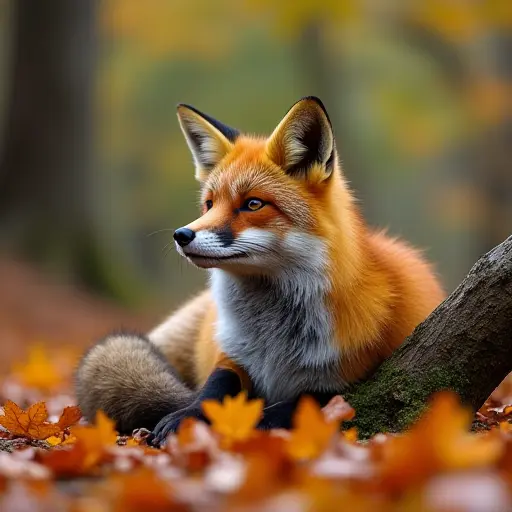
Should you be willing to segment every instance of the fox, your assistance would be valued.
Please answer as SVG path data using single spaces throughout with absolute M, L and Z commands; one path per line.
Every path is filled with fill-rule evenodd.
M 184 418 L 191 417 L 206 421 L 200 406 L 204 399 L 220 399 L 246 391 L 250 397 L 263 397 L 265 405 L 258 429 L 290 428 L 295 407 L 302 396 L 310 395 L 323 405 L 354 383 L 367 378 L 444 299 L 444 291 L 432 266 L 419 250 L 381 230 L 371 229 L 365 221 L 341 165 L 329 116 L 320 98 L 308 95 L 294 104 L 269 137 L 248 136 L 187 104 L 177 105 L 178 121 L 192 155 L 196 178 L 201 188 L 200 216 L 172 234 L 178 253 L 196 267 L 207 270 L 210 286 L 148 333 L 114 332 L 91 348 L 83 355 L 75 375 L 77 400 L 86 419 L 92 422 L 99 409 L 115 420 L 119 433 L 130 433 L 138 427 L 151 430 L 150 443 L 161 446 L 171 432 L 175 432 Z

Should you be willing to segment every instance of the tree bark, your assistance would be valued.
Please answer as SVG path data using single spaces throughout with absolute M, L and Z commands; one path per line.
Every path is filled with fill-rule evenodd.
M 355 386 L 344 395 L 357 412 L 357 418 L 351 423 L 357 426 L 362 437 L 368 437 L 379 432 L 398 432 L 408 427 L 425 409 L 429 396 L 436 391 L 450 389 L 458 393 L 463 403 L 477 411 L 493 391 L 512 369 L 512 235 L 508 239 L 478 260 L 462 283 L 404 342 L 378 369 L 370 379 Z
M 92 181 L 93 135 L 93 89 L 95 54 L 95 30 L 96 0 L 73 2 L 66 0 L 50 0 L 43 2 L 18 0 L 13 7 L 13 52 L 9 99 L 3 151 L 0 157 L 0 232 L 2 244 L 44 264 L 56 265 L 83 278 L 88 269 L 93 227 L 94 190 Z

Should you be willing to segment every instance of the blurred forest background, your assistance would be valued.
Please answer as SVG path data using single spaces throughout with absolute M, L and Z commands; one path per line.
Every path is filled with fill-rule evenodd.
M 27 334 L 30 322 L 41 336 L 86 337 L 115 326 L 116 321 L 144 326 L 203 286 L 206 275 L 183 262 L 170 245 L 172 231 L 152 232 L 181 226 L 197 216 L 197 190 L 190 156 L 175 117 L 175 103 L 186 102 L 243 131 L 269 133 L 295 101 L 306 94 L 320 96 L 331 114 L 344 169 L 371 224 L 385 227 L 425 249 L 451 292 L 478 257 L 512 233 L 512 2 L 508 0 L 412 0 L 407 2 L 367 0 L 97 0 L 0 0 L 0 334 L 3 346 L 22 338 L 6 326 L 17 314 Z M 88 330 L 69 318 L 87 308 Z

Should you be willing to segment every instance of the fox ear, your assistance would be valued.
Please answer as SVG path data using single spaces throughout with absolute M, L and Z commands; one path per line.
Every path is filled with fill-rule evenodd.
M 266 147 L 269 158 L 283 169 L 289 175 L 322 181 L 330 176 L 334 167 L 335 149 L 334 138 L 331 124 L 325 108 L 321 101 L 315 97 L 305 97 L 294 104 L 269 138 Z
M 237 130 L 229 127 L 189 105 L 179 104 L 177 108 L 177 113 L 180 125 L 192 154 L 196 168 L 196 178 L 200 181 L 204 180 L 207 175 L 232 148 L 235 141 L 239 134 Z

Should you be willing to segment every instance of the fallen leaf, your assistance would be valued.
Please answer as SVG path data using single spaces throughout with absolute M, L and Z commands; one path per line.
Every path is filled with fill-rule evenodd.
M 133 473 L 118 475 L 112 477 L 111 481 L 118 491 L 115 510 L 121 512 L 127 512 L 160 511 L 164 512 L 171 511 L 185 511 L 189 508 L 175 500 L 172 487 L 161 479 L 149 468 L 142 467 Z
M 52 472 L 57 477 L 73 477 L 82 476 L 88 473 L 92 466 L 87 466 L 84 464 L 88 457 L 87 448 L 83 443 L 77 443 L 68 448 L 61 448 L 59 447 L 48 452 L 39 454 L 40 462 Z
M 51 446 L 57 446 L 62 444 L 63 440 L 64 439 L 60 436 L 51 436 L 45 440 Z
M 279 437 L 273 436 L 267 432 L 261 432 L 245 441 L 233 444 L 233 450 L 242 455 L 246 462 L 245 479 L 234 497 L 234 501 L 239 504 L 244 502 L 253 503 L 258 500 L 265 499 L 272 493 L 277 492 L 291 482 L 294 476 L 293 463 L 288 456 L 286 448 L 286 439 Z M 265 492 L 261 493 L 264 488 Z
M 498 437 L 484 434 L 476 435 L 468 432 L 471 421 L 470 411 L 461 406 L 455 394 L 446 392 L 436 394 L 429 409 L 405 435 L 388 438 L 379 448 L 381 458 L 379 470 L 383 488 L 389 491 L 398 491 L 420 483 L 437 472 L 482 467 L 488 466 L 499 458 L 503 447 Z
M 293 420 L 294 429 L 292 429 L 290 439 L 288 445 L 288 452 L 291 457 L 295 459 L 312 459 L 319 456 L 328 446 L 339 427 L 339 421 L 328 421 L 325 417 L 317 402 L 311 397 L 305 396 L 300 401 L 297 407 Z
M 68 449 L 56 449 L 41 455 L 41 462 L 50 469 L 57 476 L 79 476 L 88 474 L 97 466 L 102 462 L 111 458 L 108 451 L 110 447 L 115 446 L 117 438 L 117 434 L 114 428 L 115 423 L 106 416 L 102 411 L 98 411 L 94 425 L 80 426 L 71 427 L 71 434 L 68 439 L 73 440 L 74 444 Z M 62 443 L 62 445 L 67 444 L 67 440 Z M 67 413 L 70 417 L 72 413 Z
M 56 424 L 49 423 L 46 421 L 48 417 L 48 412 L 44 402 L 39 402 L 30 406 L 26 412 L 9 399 L 4 406 L 4 416 L 0 416 L 0 424 L 10 432 L 12 436 L 25 437 L 36 440 L 43 440 L 55 435 L 61 431 L 60 427 Z
M 322 408 L 322 411 L 325 417 L 328 422 L 335 421 L 345 421 L 352 420 L 355 416 L 355 411 L 345 399 L 340 395 L 336 395 L 329 401 L 327 405 Z
M 105 455 L 107 448 L 116 445 L 117 435 L 115 428 L 115 422 L 106 416 L 102 411 L 97 411 L 94 425 L 80 426 L 72 427 L 71 432 L 76 438 L 76 444 L 85 448 L 86 455 L 83 461 L 82 466 L 85 471 L 99 463 Z
M 255 432 L 255 427 L 262 416 L 263 406 L 263 399 L 247 400 L 247 392 L 241 392 L 235 397 L 226 396 L 222 403 L 212 400 L 205 400 L 202 404 L 202 408 L 205 415 L 210 421 L 212 430 L 221 435 L 225 447 L 229 446 L 235 441 L 242 441 L 249 438 Z
M 178 429 L 176 437 L 178 442 L 181 447 L 185 447 L 192 444 L 195 438 L 195 433 L 194 433 L 197 422 L 194 418 L 185 418 L 181 423 Z
M 27 387 L 41 389 L 46 391 L 51 390 L 62 383 L 62 378 L 54 364 L 41 344 L 31 346 L 27 362 L 14 365 L 13 370 L 14 376 L 19 379 L 22 384 Z
M 352 428 L 345 430 L 342 432 L 342 436 L 344 440 L 350 443 L 355 443 L 358 439 L 358 432 L 356 427 L 352 427 Z
M 76 442 L 76 438 L 73 434 L 65 432 L 62 432 L 62 434 L 57 436 L 52 436 L 46 439 L 46 442 L 52 446 L 64 446 L 68 445 L 73 444 Z
M 57 423 L 61 430 L 64 430 L 76 424 L 81 419 L 82 415 L 80 408 L 77 406 L 69 406 L 65 407 Z

